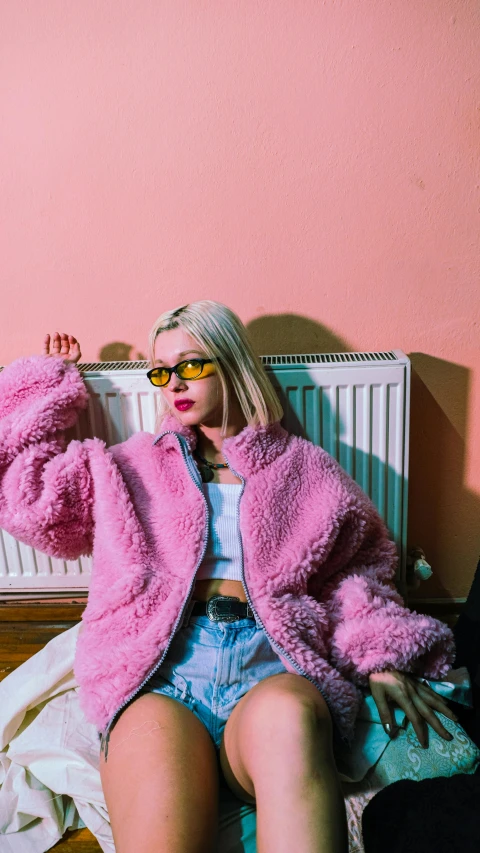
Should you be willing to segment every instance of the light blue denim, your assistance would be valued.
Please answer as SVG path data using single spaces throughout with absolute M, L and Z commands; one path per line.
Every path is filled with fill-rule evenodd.
M 172 640 L 163 662 L 140 691 L 160 693 L 178 700 L 192 711 L 208 730 L 218 754 L 224 728 L 231 713 L 238 702 L 249 690 L 266 677 L 287 671 L 271 645 L 262 626 L 255 620 L 245 618 L 234 622 L 212 621 L 205 615 L 191 615 L 177 631 Z

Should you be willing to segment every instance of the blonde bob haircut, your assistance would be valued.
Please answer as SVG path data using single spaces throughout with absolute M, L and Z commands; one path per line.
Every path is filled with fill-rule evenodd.
M 263 426 L 280 420 L 283 416 L 283 409 L 275 390 L 259 358 L 255 353 L 249 340 L 246 328 L 237 315 L 224 304 L 211 300 L 200 300 L 165 312 L 158 317 L 149 333 L 149 356 L 152 367 L 155 366 L 155 344 L 158 334 L 179 327 L 189 334 L 206 354 L 207 358 L 217 358 L 216 368 L 223 391 L 223 417 L 221 431 L 222 437 L 226 434 L 229 412 L 229 384 L 236 395 L 248 426 Z M 156 396 L 156 416 L 155 431 L 159 430 L 164 417 L 171 409 L 163 393 Z

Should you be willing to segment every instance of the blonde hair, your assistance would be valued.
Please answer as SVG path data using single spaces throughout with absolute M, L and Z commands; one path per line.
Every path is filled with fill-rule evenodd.
M 208 358 L 217 358 L 216 368 L 223 391 L 223 416 L 221 434 L 225 436 L 228 423 L 229 407 L 229 381 L 235 393 L 248 425 L 266 425 L 281 419 L 284 412 L 275 390 L 259 358 L 255 353 L 249 340 L 247 330 L 238 316 L 224 304 L 211 300 L 199 300 L 162 313 L 155 322 L 149 334 L 149 356 L 152 367 L 155 366 L 155 340 L 161 332 L 180 327 L 200 345 Z M 156 416 L 155 431 L 159 430 L 162 420 L 170 408 L 162 393 L 156 396 Z

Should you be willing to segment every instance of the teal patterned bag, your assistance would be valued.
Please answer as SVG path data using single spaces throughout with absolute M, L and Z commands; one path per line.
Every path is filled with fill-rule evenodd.
M 480 762 L 480 751 L 461 726 L 440 713 L 436 712 L 443 725 L 454 737 L 451 741 L 444 740 L 429 725 L 428 730 L 428 749 L 423 749 L 419 744 L 413 726 L 400 709 L 394 708 L 395 722 L 400 727 L 396 737 L 388 741 L 378 760 L 369 768 L 364 777 L 354 782 L 342 781 L 349 831 L 349 853 L 363 853 L 364 849 L 361 831 L 361 821 L 364 808 L 377 792 L 400 779 L 420 780 L 459 774 L 474 774 Z M 449 672 L 444 681 L 425 680 L 437 693 L 471 708 L 471 686 L 467 670 L 463 667 Z M 382 729 L 378 711 L 373 703 L 368 701 L 364 707 L 373 728 Z
M 428 731 L 429 744 L 427 749 L 421 748 L 411 722 L 401 728 L 398 734 L 387 746 L 379 760 L 368 772 L 362 781 L 380 788 L 399 779 L 419 780 L 441 776 L 450 776 L 460 773 L 473 774 L 480 762 L 480 751 L 461 726 L 437 711 L 439 718 L 443 725 L 453 736 L 452 741 L 446 741 L 430 727 Z

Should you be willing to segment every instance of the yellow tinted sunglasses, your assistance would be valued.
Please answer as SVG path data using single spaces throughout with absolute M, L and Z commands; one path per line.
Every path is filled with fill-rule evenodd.
M 172 374 L 174 371 L 178 378 L 186 380 L 193 380 L 201 377 L 204 372 L 204 365 L 214 363 L 217 359 L 189 359 L 181 362 L 172 367 L 156 367 L 149 370 L 146 375 L 149 380 L 154 386 L 159 387 L 166 386 L 169 382 Z M 211 369 L 208 373 L 214 372 Z

